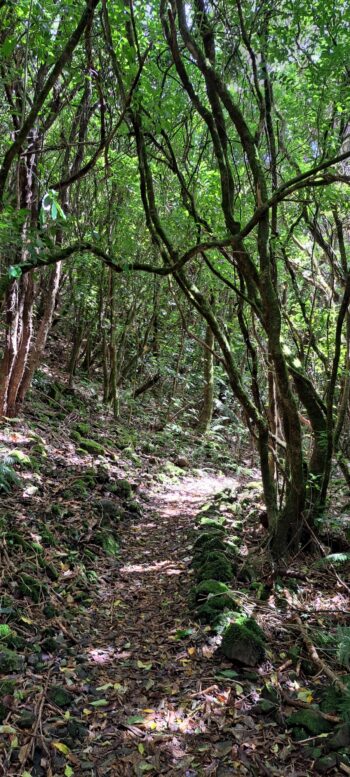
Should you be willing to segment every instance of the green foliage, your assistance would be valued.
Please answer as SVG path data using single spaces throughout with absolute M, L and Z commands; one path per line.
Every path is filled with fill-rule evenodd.
M 15 461 L 11 455 L 4 455 L 0 461 L 0 492 L 3 492 L 7 494 L 11 492 L 12 489 L 20 484 L 20 479 L 14 469 L 14 465 Z
M 12 632 L 11 628 L 6 624 L 0 624 L 0 640 L 6 640 L 11 636 Z
M 329 733 L 332 729 L 332 724 L 321 715 L 318 710 L 309 709 L 301 710 L 294 713 L 287 718 L 287 725 L 294 728 L 297 727 L 303 727 L 308 733 L 310 735 L 318 736 L 324 733 Z
M 80 437 L 78 440 L 80 449 L 84 452 L 88 453 L 92 455 L 103 455 L 105 451 L 104 447 L 99 443 L 93 440 Z
M 341 666 L 345 667 L 346 669 L 350 669 L 350 627 L 338 627 L 336 635 L 337 646 L 336 650 L 337 658 Z
M 323 565 L 332 564 L 339 566 L 349 563 L 350 559 L 350 553 L 342 552 L 338 552 L 340 553 L 335 553 L 329 554 L 319 561 L 319 565 Z

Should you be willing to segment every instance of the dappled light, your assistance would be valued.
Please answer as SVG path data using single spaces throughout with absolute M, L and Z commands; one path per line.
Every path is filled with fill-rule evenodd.
M 350 0 L 64 0 L 0 0 L 0 655 L 0 777 L 307 777 L 350 774 L 350 77 L 349 56 Z

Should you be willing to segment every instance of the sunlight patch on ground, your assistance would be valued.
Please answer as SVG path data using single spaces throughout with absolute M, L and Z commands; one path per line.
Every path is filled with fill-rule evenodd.
M 181 574 L 185 569 L 180 565 L 176 565 L 173 561 L 169 560 L 164 560 L 166 561 L 156 562 L 152 564 L 146 564 L 126 565 L 120 568 L 120 574 L 127 574 L 155 572 L 163 572 L 167 574 Z

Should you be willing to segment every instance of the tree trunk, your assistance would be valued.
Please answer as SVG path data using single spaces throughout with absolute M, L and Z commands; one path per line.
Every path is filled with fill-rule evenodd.
M 214 335 L 208 323 L 206 328 L 205 343 L 206 347 L 204 350 L 204 382 L 203 403 L 198 421 L 198 428 L 201 433 L 204 434 L 209 430 L 212 418 L 213 410 L 214 386 L 214 361 L 213 357 L 214 341 Z
M 18 391 L 17 398 L 18 404 L 22 404 L 29 389 L 35 372 L 38 367 L 45 348 L 48 335 L 51 327 L 52 319 L 56 303 L 61 273 L 61 263 L 59 262 L 54 267 L 50 275 L 48 287 L 46 294 L 46 301 L 34 344 L 29 356 L 22 380 Z

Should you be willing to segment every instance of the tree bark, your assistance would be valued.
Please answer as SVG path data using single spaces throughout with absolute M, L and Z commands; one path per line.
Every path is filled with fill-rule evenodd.
M 214 388 L 214 360 L 213 356 L 214 342 L 214 335 L 208 323 L 206 328 L 205 343 L 206 347 L 204 350 L 204 381 L 203 402 L 198 421 L 198 428 L 200 433 L 204 434 L 209 430 L 212 418 L 213 410 Z

